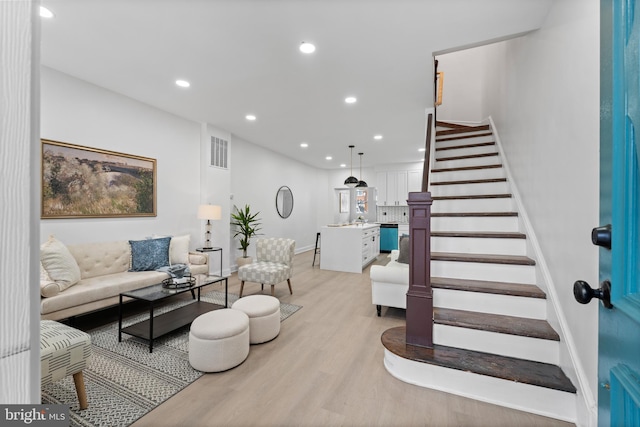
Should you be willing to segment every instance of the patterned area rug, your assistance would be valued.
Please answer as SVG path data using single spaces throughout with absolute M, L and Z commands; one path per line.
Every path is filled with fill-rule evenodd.
M 92 340 L 92 354 L 88 368 L 83 373 L 90 407 L 80 412 L 74 384 L 71 375 L 42 389 L 42 404 L 70 404 L 70 426 L 104 427 L 128 426 L 173 395 L 200 377 L 203 373 L 192 368 L 188 361 L 188 325 L 154 341 L 153 353 L 149 353 L 147 341 L 123 334 L 123 341 L 118 343 L 118 324 L 116 322 L 88 331 Z M 224 292 L 212 291 L 202 294 L 201 300 L 224 305 Z M 281 321 L 288 318 L 302 307 L 281 302 Z M 156 315 L 192 302 L 185 300 L 168 305 L 156 310 Z M 141 314 L 126 319 L 122 325 L 126 326 L 148 318 L 148 314 Z M 229 306 L 238 299 L 237 295 L 229 294 Z

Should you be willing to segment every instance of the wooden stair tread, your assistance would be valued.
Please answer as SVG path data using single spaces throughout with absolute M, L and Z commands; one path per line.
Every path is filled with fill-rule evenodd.
M 511 316 L 461 310 L 434 307 L 434 323 L 438 324 L 499 333 L 513 335 L 556 341 L 560 340 L 559 336 L 555 330 L 550 326 L 546 320 L 533 319 Z
M 432 173 L 445 172 L 452 172 L 463 171 L 476 170 L 489 169 L 498 168 L 502 168 L 502 164 L 495 164 L 491 165 L 487 165 L 469 166 L 462 167 L 448 168 L 432 169 L 431 171 Z
M 541 289 L 534 285 L 530 285 L 518 283 L 472 280 L 468 279 L 443 278 L 438 277 L 431 277 L 430 281 L 432 288 L 455 290 L 471 292 L 475 292 L 525 297 L 546 299 L 546 295 Z
M 450 185 L 473 184 L 479 184 L 492 183 L 505 182 L 508 180 L 505 178 L 489 178 L 485 179 L 464 180 L 450 181 L 432 182 L 431 184 L 432 186 L 437 185 Z
M 483 125 L 465 125 L 456 123 L 452 123 L 441 121 L 436 121 L 436 127 L 440 126 L 441 127 L 445 127 L 455 129 L 473 129 Z
M 406 327 L 396 327 L 387 330 L 382 334 L 381 341 L 387 350 L 403 358 L 415 361 L 478 374 L 571 393 L 576 393 L 576 389 L 561 369 L 555 365 L 474 351 L 438 345 L 428 348 L 406 344 Z
M 445 213 L 432 213 L 430 217 L 511 217 L 518 216 L 518 212 L 449 212 Z
M 448 232 L 443 232 L 431 231 L 431 237 L 451 237 L 474 238 L 493 238 L 516 239 L 526 239 L 526 235 L 524 233 L 512 232 L 458 232 L 454 231 Z
M 495 141 L 489 141 L 491 142 L 476 143 L 472 144 L 460 145 L 444 147 L 438 147 L 434 150 L 436 151 L 442 151 L 459 149 L 463 149 L 481 147 L 490 146 L 495 145 Z
M 469 155 L 459 156 L 445 157 L 441 158 L 437 158 L 436 161 L 460 160 L 476 158 L 487 157 L 498 156 L 498 152 L 493 152 L 491 153 L 484 153 Z
M 442 142 L 456 140 L 467 139 L 479 137 L 493 136 L 492 132 L 485 132 L 487 133 L 482 133 L 466 135 L 460 135 L 452 136 L 444 138 L 437 138 L 436 136 L 436 143 L 438 142 Z
M 444 130 L 436 130 L 436 136 L 442 136 L 461 133 L 477 131 L 483 131 L 490 130 L 490 125 L 483 125 L 471 127 L 467 126 L 461 127 L 457 127 L 452 129 Z
M 435 252 L 431 252 L 431 261 L 446 261 L 463 262 L 486 263 L 498 264 L 523 265 L 532 266 L 536 264 L 534 260 L 525 256 L 505 255 L 483 254 L 461 253 Z
M 512 198 L 512 194 L 505 193 L 503 194 L 482 194 L 466 195 L 444 196 L 432 196 L 432 200 L 436 201 L 437 200 L 462 200 L 485 199 L 508 198 Z

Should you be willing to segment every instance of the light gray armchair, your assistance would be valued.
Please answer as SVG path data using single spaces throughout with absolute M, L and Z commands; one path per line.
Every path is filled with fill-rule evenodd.
M 238 277 L 241 282 L 240 292 L 239 296 L 242 297 L 245 281 L 260 283 L 262 287 L 266 284 L 271 286 L 271 295 L 274 296 L 275 290 L 275 285 L 286 280 L 288 284 L 290 293 L 292 294 L 292 289 L 290 280 L 293 270 L 293 262 L 295 246 L 295 241 L 291 239 L 281 238 L 263 238 L 256 241 L 256 262 L 242 266 L 238 270 Z

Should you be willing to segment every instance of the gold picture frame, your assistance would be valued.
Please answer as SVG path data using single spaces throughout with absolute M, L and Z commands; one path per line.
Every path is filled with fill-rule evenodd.
M 157 216 L 156 204 L 157 163 L 156 159 L 78 145 L 41 138 L 41 219 L 72 218 L 104 218 Z

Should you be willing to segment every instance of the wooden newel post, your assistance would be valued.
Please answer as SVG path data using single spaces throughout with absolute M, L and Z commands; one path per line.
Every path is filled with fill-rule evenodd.
M 410 235 L 409 289 L 407 293 L 406 324 L 406 344 L 433 348 L 433 297 L 430 279 L 430 225 L 432 198 L 430 192 L 410 192 L 408 200 L 409 209 Z

